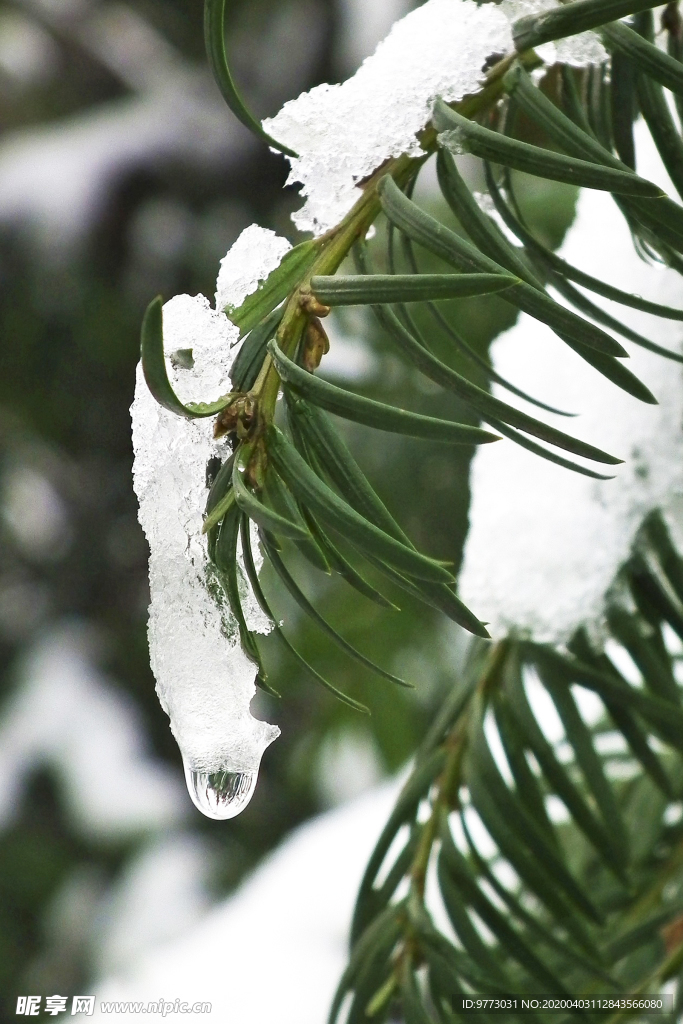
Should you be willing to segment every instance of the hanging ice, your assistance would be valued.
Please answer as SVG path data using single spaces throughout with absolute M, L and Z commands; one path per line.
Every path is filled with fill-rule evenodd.
M 417 135 L 429 123 L 434 98 L 440 96 L 450 103 L 480 89 L 487 60 L 513 51 L 511 25 L 519 17 L 558 6 L 557 0 L 504 0 L 499 4 L 478 4 L 473 0 L 429 0 L 401 20 L 352 78 L 339 85 L 320 85 L 290 102 L 273 118 L 264 122 L 264 129 L 300 155 L 293 159 L 289 182 L 300 182 L 307 202 L 292 218 L 300 229 L 320 233 L 332 228 L 348 211 L 360 194 L 356 185 L 388 159 L 405 153 L 418 157 L 422 152 Z M 537 48 L 543 60 L 583 66 L 604 61 L 607 55 L 595 34 L 589 32 Z
M 236 624 L 213 580 L 202 531 L 202 513 L 206 502 L 205 469 L 210 456 L 226 456 L 224 444 L 213 441 L 211 419 L 185 420 L 161 408 L 151 396 L 138 365 L 133 409 L 134 485 L 139 502 L 139 517 L 150 546 L 150 592 L 149 638 L 151 663 L 161 704 L 170 716 L 171 728 L 183 756 L 191 796 L 201 811 L 217 818 L 231 817 L 245 807 L 252 793 L 263 751 L 279 734 L 279 728 L 253 718 L 249 709 L 255 690 L 255 668 L 241 649 Z M 214 311 L 204 296 L 178 295 L 164 305 L 164 339 L 168 372 L 177 395 L 184 401 L 213 401 L 230 390 L 229 369 L 235 355 L 238 332 L 223 313 Z M 253 226 L 244 231 L 224 260 L 218 284 L 221 302 L 239 304 L 279 262 L 289 243 L 270 232 Z M 266 633 L 271 626 L 250 595 L 245 594 L 245 611 L 250 629 Z
M 580 623 L 600 623 L 606 593 L 630 550 L 636 532 L 646 514 L 655 507 L 665 505 L 683 488 L 683 367 L 631 344 L 628 367 L 647 384 L 659 401 L 659 406 L 643 405 L 608 382 L 537 321 L 525 315 L 493 344 L 492 357 L 496 371 L 520 381 L 533 393 L 555 405 L 582 414 L 570 424 L 571 432 L 625 460 L 612 481 L 595 481 L 552 465 L 508 442 L 479 449 L 473 463 L 470 529 L 459 586 L 462 598 L 490 623 L 489 629 L 496 638 L 513 629 L 529 632 L 539 641 L 565 642 Z M 658 264 L 649 266 L 638 257 L 623 216 L 605 195 L 587 189 L 580 194 L 575 221 L 559 252 L 567 261 L 621 288 L 679 308 L 683 307 L 683 283 L 679 274 Z M 683 325 L 598 300 L 625 324 L 673 350 L 683 351 Z M 639 172 L 674 192 L 662 170 L 651 138 L 641 122 L 636 127 Z M 510 397 L 494 385 L 493 392 L 508 402 Z

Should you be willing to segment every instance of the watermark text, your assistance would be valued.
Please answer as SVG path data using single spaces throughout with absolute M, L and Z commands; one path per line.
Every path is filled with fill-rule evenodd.
M 160 999 L 149 1001 L 99 1001 L 99 1011 L 103 1014 L 160 1014 L 163 1018 L 172 1014 L 205 1013 L 209 1015 L 212 1011 L 212 1003 L 204 1001 L 191 1003 L 177 998 L 173 1000 Z M 35 1017 L 45 1015 L 56 1016 L 69 1010 L 69 997 L 56 994 L 51 996 L 25 995 L 17 997 L 16 1016 Z M 96 997 L 90 996 L 72 996 L 70 1004 L 70 1015 L 81 1014 L 85 1016 L 93 1016 L 96 1004 Z

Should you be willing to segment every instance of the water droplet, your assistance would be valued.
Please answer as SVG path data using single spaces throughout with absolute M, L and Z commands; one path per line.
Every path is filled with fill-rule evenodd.
M 467 137 L 460 127 L 441 132 L 438 136 L 438 143 L 448 149 L 453 155 L 461 155 L 469 152 Z
M 220 771 L 208 773 L 193 770 L 185 764 L 185 776 L 190 797 L 197 808 L 204 814 L 213 819 L 223 820 L 235 817 L 247 806 L 255 789 L 258 775 L 257 771 L 245 772 Z

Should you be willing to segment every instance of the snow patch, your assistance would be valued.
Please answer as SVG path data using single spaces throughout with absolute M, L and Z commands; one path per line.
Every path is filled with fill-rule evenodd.
M 473 463 L 470 526 L 460 581 L 460 595 L 489 625 L 493 637 L 501 637 L 512 629 L 530 634 L 538 641 L 565 642 L 581 623 L 600 623 L 606 594 L 630 550 L 637 529 L 650 509 L 666 505 L 683 487 L 683 367 L 626 342 L 630 355 L 627 365 L 653 392 L 660 405 L 645 405 L 621 391 L 585 363 L 538 321 L 522 314 L 514 327 L 499 337 L 490 351 L 496 371 L 512 376 L 534 394 L 555 405 L 582 414 L 574 421 L 557 422 L 560 427 L 625 460 L 625 465 L 604 470 L 617 478 L 606 481 L 595 481 L 553 465 L 507 441 L 478 449 Z M 579 197 L 575 221 L 559 252 L 568 262 L 627 291 L 682 308 L 683 282 L 679 274 L 659 264 L 649 266 L 637 256 L 625 221 L 613 202 L 599 192 L 584 190 Z M 683 325 L 598 299 L 594 300 L 632 328 L 679 353 L 683 347 Z M 639 172 L 673 191 L 664 174 L 653 143 L 642 121 L 636 125 Z M 510 398 L 494 385 L 493 393 L 508 402 Z
M 291 247 L 288 241 L 274 232 L 254 224 L 245 228 L 221 262 L 217 281 L 216 300 L 216 309 L 224 309 L 227 305 L 237 307 L 255 290 L 255 286 L 266 279 L 271 272 L 275 270 Z
M 101 1007 L 104 1000 L 154 1000 L 164 993 L 170 1001 L 178 997 L 189 1003 L 210 1001 L 213 1019 L 258 1024 L 318 1024 L 325 1020 L 333 994 L 348 957 L 348 932 L 353 903 L 369 856 L 398 794 L 399 782 L 393 781 L 297 829 L 277 850 L 270 854 L 236 893 L 212 911 L 184 937 L 162 946 L 154 946 L 126 971 L 111 975 L 98 985 L 95 1015 L 87 1021 L 107 1021 Z M 206 1013 L 189 1013 L 182 1020 L 206 1022 Z M 149 1013 L 129 1013 L 129 1020 L 144 1022 Z M 215 969 L 217 949 L 224 952 L 220 970 Z
M 169 769 L 154 760 L 145 748 L 143 729 L 135 710 L 116 685 L 101 674 L 92 662 L 88 631 L 77 623 L 62 623 L 27 652 L 17 669 L 19 686 L 5 705 L 0 733 L 0 827 L 6 827 L 19 804 L 28 778 L 39 767 L 47 765 L 55 768 L 72 818 L 84 833 L 106 839 L 154 829 L 167 829 L 178 823 L 184 815 L 182 791 Z
M 450 103 L 480 89 L 487 60 L 513 50 L 511 25 L 517 18 L 559 6 L 556 0 L 505 0 L 500 4 L 479 5 L 473 0 L 430 0 L 396 23 L 387 37 L 352 77 L 340 85 L 323 84 L 285 104 L 275 117 L 263 122 L 266 131 L 300 155 L 292 160 L 288 183 L 300 182 L 307 202 L 292 218 L 301 231 L 325 232 L 341 220 L 361 194 L 355 186 L 390 158 L 406 154 L 417 158 L 423 153 L 417 134 L 429 123 L 433 102 L 439 96 Z M 586 33 L 539 48 L 543 59 L 581 66 L 604 61 L 607 56 L 595 33 Z

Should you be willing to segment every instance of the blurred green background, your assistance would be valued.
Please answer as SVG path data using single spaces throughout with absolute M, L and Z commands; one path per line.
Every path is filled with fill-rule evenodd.
M 0 824 L 0 1013 L 14 1020 L 17 994 L 85 991 L 94 978 L 123 965 L 147 945 L 178 934 L 231 889 L 298 822 L 361 791 L 407 761 L 459 665 L 467 641 L 457 628 L 405 598 L 402 613 L 385 612 L 343 585 L 297 573 L 321 611 L 358 647 L 417 686 L 407 695 L 343 658 L 265 578 L 275 604 L 303 655 L 342 688 L 372 706 L 370 720 L 349 711 L 310 681 L 268 640 L 267 663 L 284 697 L 279 703 L 259 694 L 255 710 L 283 730 L 264 758 L 257 794 L 241 817 L 221 824 L 201 817 L 184 794 L 180 756 L 155 695 L 146 644 L 147 552 L 131 490 L 130 416 L 141 314 L 153 294 L 213 293 L 219 260 L 243 228 L 255 221 L 295 240 L 289 216 L 299 203 L 296 188 L 284 187 L 288 166 L 251 137 L 223 106 L 203 62 L 201 3 L 196 0 L 14 0 L 0 5 Z M 400 0 L 244 0 L 230 4 L 230 46 L 236 73 L 254 109 L 265 117 L 303 89 L 350 74 L 408 5 Z M 344 426 L 350 445 L 378 491 L 419 546 L 458 565 L 467 524 L 469 453 Z M 370 321 L 352 310 L 332 326 L 334 379 L 415 410 L 466 418 L 456 402 L 405 367 Z M 512 316 L 500 299 L 463 302 L 447 311 L 480 354 Z M 572 190 L 536 191 L 521 184 L 529 215 L 547 241 L 557 245 L 573 214 Z M 421 202 L 448 220 L 428 165 L 416 192 Z M 442 356 L 484 384 L 442 338 L 435 340 Z M 382 229 L 373 244 L 378 264 L 384 259 Z M 473 163 L 467 172 L 476 187 L 478 170 Z

